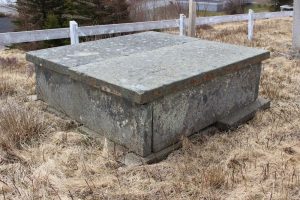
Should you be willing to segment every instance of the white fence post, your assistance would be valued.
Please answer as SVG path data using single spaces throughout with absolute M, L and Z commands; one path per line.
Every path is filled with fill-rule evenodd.
M 179 26 L 180 30 L 180 36 L 185 36 L 186 34 L 186 16 L 184 14 L 180 14 Z
M 248 20 L 248 40 L 250 40 L 250 42 L 253 38 L 254 21 L 254 17 L 253 12 L 254 14 L 253 10 L 249 9 Z
M 70 28 L 70 35 L 71 45 L 78 44 L 79 44 L 79 40 L 78 29 L 78 25 L 76 21 L 71 21 L 69 22 Z
M 294 6 L 293 23 L 293 48 L 300 50 L 300 1 L 298 0 L 294 0 Z
M 197 36 L 196 35 L 196 25 L 197 9 L 196 11 L 197 7 L 197 3 L 193 1 L 195 0 L 190 0 L 189 3 L 189 17 L 188 32 L 188 36 L 193 37 Z

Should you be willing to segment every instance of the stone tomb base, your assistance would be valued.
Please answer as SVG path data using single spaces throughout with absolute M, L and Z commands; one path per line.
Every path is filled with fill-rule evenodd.
M 106 138 L 119 146 L 123 146 L 129 154 L 124 158 L 129 163 L 128 158 L 137 156 L 144 159 L 144 162 L 152 162 L 162 155 L 166 155 L 176 147 L 182 136 L 190 136 L 213 125 L 223 129 L 235 127 L 252 117 L 258 109 L 267 107 L 270 103 L 258 97 L 258 93 L 261 70 L 261 61 L 269 57 L 269 53 L 263 50 L 200 40 L 160 33 L 149 32 L 86 43 L 31 52 L 27 53 L 27 59 L 36 65 L 37 93 L 38 99 L 45 101 L 52 107 L 79 122 L 93 132 Z
M 182 147 L 181 140 L 158 152 L 152 153 L 146 157 L 142 157 L 131 151 L 127 148 L 112 141 L 108 139 L 103 135 L 96 132 L 84 126 L 80 126 L 77 130 L 81 133 L 90 137 L 96 140 L 102 146 L 103 150 L 102 156 L 108 159 L 112 159 L 117 161 L 126 165 L 137 165 L 150 164 L 161 161 L 166 158 L 169 154 L 178 149 Z M 214 134 L 219 131 L 224 131 L 236 129 L 240 125 L 250 120 L 254 117 L 256 112 L 260 110 L 264 110 L 270 108 L 270 101 L 263 98 L 259 97 L 255 102 L 234 113 L 232 113 L 214 124 L 189 136 L 190 140 L 199 137 L 204 134 L 206 135 L 210 135 Z M 63 118 L 68 117 L 64 114 L 48 106 L 48 112 L 49 112 Z

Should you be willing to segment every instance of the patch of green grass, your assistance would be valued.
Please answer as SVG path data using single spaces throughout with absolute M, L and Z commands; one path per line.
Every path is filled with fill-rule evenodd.
M 255 12 L 270 12 L 271 6 L 267 4 L 249 4 L 251 5 L 246 5 L 244 8 L 244 13 L 248 13 L 249 11 L 249 9 L 251 9 Z M 228 15 L 225 11 L 221 12 L 207 11 L 197 11 L 197 16 L 200 17 L 218 16 L 224 15 Z
M 255 12 L 270 12 L 271 6 L 266 4 L 253 4 L 249 5 L 246 5 L 244 9 L 245 13 L 248 13 L 249 11 L 249 9 L 251 9 Z
M 221 12 L 207 11 L 197 11 L 197 15 L 198 17 L 202 17 L 215 16 L 226 15 L 226 13 L 225 12 Z

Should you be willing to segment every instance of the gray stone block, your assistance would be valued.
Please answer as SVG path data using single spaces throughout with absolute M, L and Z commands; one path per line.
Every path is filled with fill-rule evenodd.
M 256 101 L 258 94 L 261 66 L 261 61 L 269 57 L 269 52 L 262 50 L 171 35 L 162 33 L 148 32 L 76 45 L 54 48 L 27 53 L 27 59 L 36 65 L 37 91 L 38 98 L 46 102 L 51 106 L 112 141 L 145 158 L 156 153 L 161 152 L 179 141 L 182 135 L 188 136 L 215 123 L 223 117 L 231 114 Z

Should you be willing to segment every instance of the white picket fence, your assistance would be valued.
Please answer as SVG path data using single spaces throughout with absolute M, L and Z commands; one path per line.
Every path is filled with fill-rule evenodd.
M 79 37 L 111 34 L 118 33 L 124 33 L 141 31 L 156 30 L 166 29 L 173 28 L 180 28 L 180 35 L 185 35 L 187 23 L 187 19 L 184 15 L 180 15 L 180 19 L 157 21 L 152 21 L 132 23 L 114 24 L 107 25 L 87 26 L 78 27 L 77 23 L 74 21 L 70 21 L 70 27 L 68 28 L 50 29 L 18 32 L 14 32 L 0 33 L 0 44 L 8 44 L 29 42 L 50 40 L 57 39 L 71 38 L 71 44 L 75 44 L 79 43 Z M 272 12 L 256 13 L 233 15 L 218 16 L 208 17 L 200 17 L 196 18 L 196 26 L 217 24 L 231 22 L 248 21 L 250 25 L 248 27 L 250 31 L 249 32 L 248 38 L 251 39 L 253 38 L 253 32 L 254 20 L 259 19 L 265 19 L 285 17 L 293 17 L 293 11 L 284 11 L 282 12 Z

